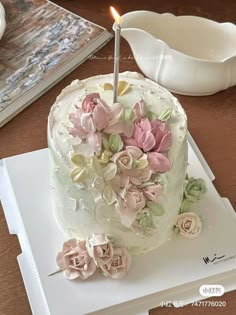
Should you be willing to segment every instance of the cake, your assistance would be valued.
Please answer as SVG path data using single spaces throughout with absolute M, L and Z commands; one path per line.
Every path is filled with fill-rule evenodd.
M 65 254 L 79 248 L 78 252 L 88 249 L 88 257 L 92 257 L 97 265 L 99 260 L 103 272 L 110 275 L 108 269 L 115 268 L 113 275 L 117 272 L 114 261 L 105 266 L 100 257 L 108 257 L 112 247 L 112 256 L 126 257 L 126 261 L 129 266 L 130 256 L 142 254 L 157 248 L 171 238 L 181 209 L 186 183 L 186 172 L 188 160 L 187 134 L 187 117 L 182 107 L 176 98 L 161 86 L 137 73 L 125 72 L 119 75 L 118 102 L 113 105 L 113 74 L 100 75 L 80 81 L 76 79 L 60 93 L 51 109 L 48 122 L 48 143 L 50 155 L 50 171 L 53 207 L 57 223 L 70 241 L 65 244 L 57 259 L 59 267 L 66 272 L 68 278 L 79 276 L 84 279 L 77 267 L 70 269 Z M 200 223 L 192 227 L 183 217 L 181 222 L 183 235 L 185 227 L 194 236 L 200 232 Z M 191 182 L 195 197 L 200 192 L 199 187 Z M 100 259 L 94 259 L 99 254 Z

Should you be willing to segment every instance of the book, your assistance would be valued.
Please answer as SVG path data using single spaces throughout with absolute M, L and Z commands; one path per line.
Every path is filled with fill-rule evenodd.
M 47 0 L 1 0 L 5 10 L 7 24 L 5 32 L 0 43 L 0 127 L 2 126 L 39 97 L 93 54 L 110 40 L 112 36 L 106 29 L 87 20 Z

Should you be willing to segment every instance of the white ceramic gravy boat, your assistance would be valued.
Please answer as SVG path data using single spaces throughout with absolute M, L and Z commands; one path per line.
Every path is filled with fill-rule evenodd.
M 220 23 L 204 18 L 193 16 L 176 16 L 170 13 L 160 14 L 148 11 L 133 11 L 122 16 L 122 29 L 121 34 L 127 40 L 131 47 L 135 59 L 142 72 L 148 77 L 156 81 L 168 89 L 174 92 L 187 95 L 209 95 L 228 88 L 236 84 L 236 26 L 231 23 Z

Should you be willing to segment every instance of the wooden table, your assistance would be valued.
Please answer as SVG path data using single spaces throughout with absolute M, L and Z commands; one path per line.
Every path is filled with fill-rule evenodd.
M 187 113 L 189 121 L 189 129 L 216 177 L 215 185 L 221 196 L 228 197 L 235 209 L 236 207 L 236 86 L 225 91 L 216 94 L 212 96 L 198 97 L 177 96 Z M 0 158 L 40 149 L 47 146 L 46 132 L 47 118 L 50 108 L 59 92 L 75 78 L 83 79 L 95 75 L 113 72 L 113 61 L 108 59 L 113 53 L 114 42 L 112 41 L 96 54 L 96 58 L 87 61 L 48 92 L 6 125 L 0 129 Z M 166 1 L 146 0 L 141 1 L 123 0 L 118 1 L 74 0 L 56 0 L 58 4 L 82 16 L 111 30 L 113 22 L 108 13 L 109 4 L 116 6 L 122 14 L 130 11 L 143 9 L 155 11 L 160 13 L 171 12 L 177 15 L 196 15 L 223 22 L 228 21 L 236 23 L 236 0 L 228 0 L 170 0 Z M 16 236 L 9 235 L 2 209 L 0 211 L 0 315 L 26 315 L 31 314 L 30 308 L 19 268 L 15 257 L 21 252 L 19 244 Z M 224 308 L 186 306 L 180 309 L 168 308 L 160 308 L 150 311 L 151 315 L 188 314 L 236 314 L 236 291 L 225 294 L 220 298 L 213 298 L 209 300 L 224 300 L 228 305 Z M 120 66 L 120 71 L 140 71 L 132 57 L 130 46 L 122 39 L 121 50 L 122 56 Z

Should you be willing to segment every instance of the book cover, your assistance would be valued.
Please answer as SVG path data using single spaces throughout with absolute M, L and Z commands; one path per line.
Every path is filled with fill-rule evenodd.
M 66 10 L 51 2 L 44 0 L 3 0 L 2 3 L 4 7 L 6 16 L 6 29 L 4 34 L 0 43 L 0 127 L 13 117 L 80 64 L 84 61 L 96 50 L 106 43 L 112 36 L 107 30 Z

